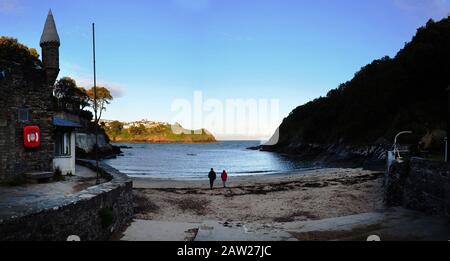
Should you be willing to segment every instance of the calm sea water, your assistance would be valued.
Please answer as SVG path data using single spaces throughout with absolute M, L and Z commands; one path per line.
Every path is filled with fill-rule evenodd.
M 305 169 L 310 167 L 295 159 L 274 153 L 249 150 L 245 148 L 259 145 L 258 141 L 225 141 L 212 144 L 166 144 L 128 143 L 120 143 L 115 145 L 128 146 L 132 149 L 122 149 L 124 156 L 116 159 L 107 160 L 104 162 L 130 176 L 141 177 L 163 178 L 178 179 L 204 179 L 207 175 L 211 167 L 220 173 L 224 168 L 231 175 L 239 176 L 248 175 L 259 175 L 279 173 Z

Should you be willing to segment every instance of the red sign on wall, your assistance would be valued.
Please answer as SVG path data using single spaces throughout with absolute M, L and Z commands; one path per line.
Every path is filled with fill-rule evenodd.
M 39 148 L 41 145 L 41 137 L 40 128 L 37 126 L 28 126 L 24 127 L 24 144 L 25 148 L 29 148 L 30 149 L 35 148 Z

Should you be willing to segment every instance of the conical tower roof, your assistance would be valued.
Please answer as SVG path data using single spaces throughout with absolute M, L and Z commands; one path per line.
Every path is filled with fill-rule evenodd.
M 47 17 L 43 32 L 41 37 L 40 44 L 41 45 L 47 43 L 55 43 L 60 44 L 60 39 L 57 31 L 56 26 L 51 9 L 50 10 Z

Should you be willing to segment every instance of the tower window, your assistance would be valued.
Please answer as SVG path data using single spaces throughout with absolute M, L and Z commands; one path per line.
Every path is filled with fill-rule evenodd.
M 20 108 L 18 111 L 18 121 L 21 122 L 26 122 L 30 121 L 30 109 L 26 108 Z

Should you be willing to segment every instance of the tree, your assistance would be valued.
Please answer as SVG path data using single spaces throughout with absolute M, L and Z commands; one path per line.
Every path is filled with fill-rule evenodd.
M 78 89 L 77 85 L 75 80 L 69 77 L 63 77 L 56 82 L 53 93 L 56 98 L 61 101 L 66 101 L 75 100 L 77 96 L 76 94 Z
M 65 110 L 67 109 L 73 112 L 77 112 L 83 110 L 87 107 L 89 99 L 86 92 L 83 88 L 78 87 L 75 80 L 69 77 L 63 77 L 55 83 L 54 91 L 54 95 L 58 102 L 58 105 L 63 107 L 61 109 Z
M 87 90 L 83 87 L 78 87 L 80 95 L 80 106 L 81 110 L 83 110 L 90 105 L 90 98 L 87 93 Z
M 37 59 L 39 59 L 39 55 L 36 49 L 34 48 L 29 48 L 29 52 L 31 56 Z
M 122 132 L 124 126 L 123 123 L 122 123 L 118 121 L 114 121 L 110 123 L 107 128 L 110 135 L 112 136 L 113 140 L 114 141 L 115 141 L 117 136 Z
M 110 92 L 106 87 L 97 87 L 96 90 L 96 99 L 97 101 L 95 105 L 94 102 L 94 87 L 93 87 L 87 91 L 87 95 L 89 96 L 92 109 L 95 111 L 96 108 L 97 117 L 96 124 L 98 124 L 98 123 L 101 118 L 103 111 L 106 111 L 106 106 L 110 104 L 110 103 L 113 99 L 113 97 Z
M 41 65 L 37 51 L 33 48 L 29 48 L 23 44 L 19 43 L 17 39 L 9 37 L 1 36 L 0 39 L 0 63 L 3 63 L 7 65 L 21 65 L 27 68 L 36 68 L 36 65 Z
M 142 124 L 138 125 L 140 126 L 131 126 L 129 130 L 130 134 L 135 135 L 141 135 L 145 134 L 146 130 L 145 126 Z

